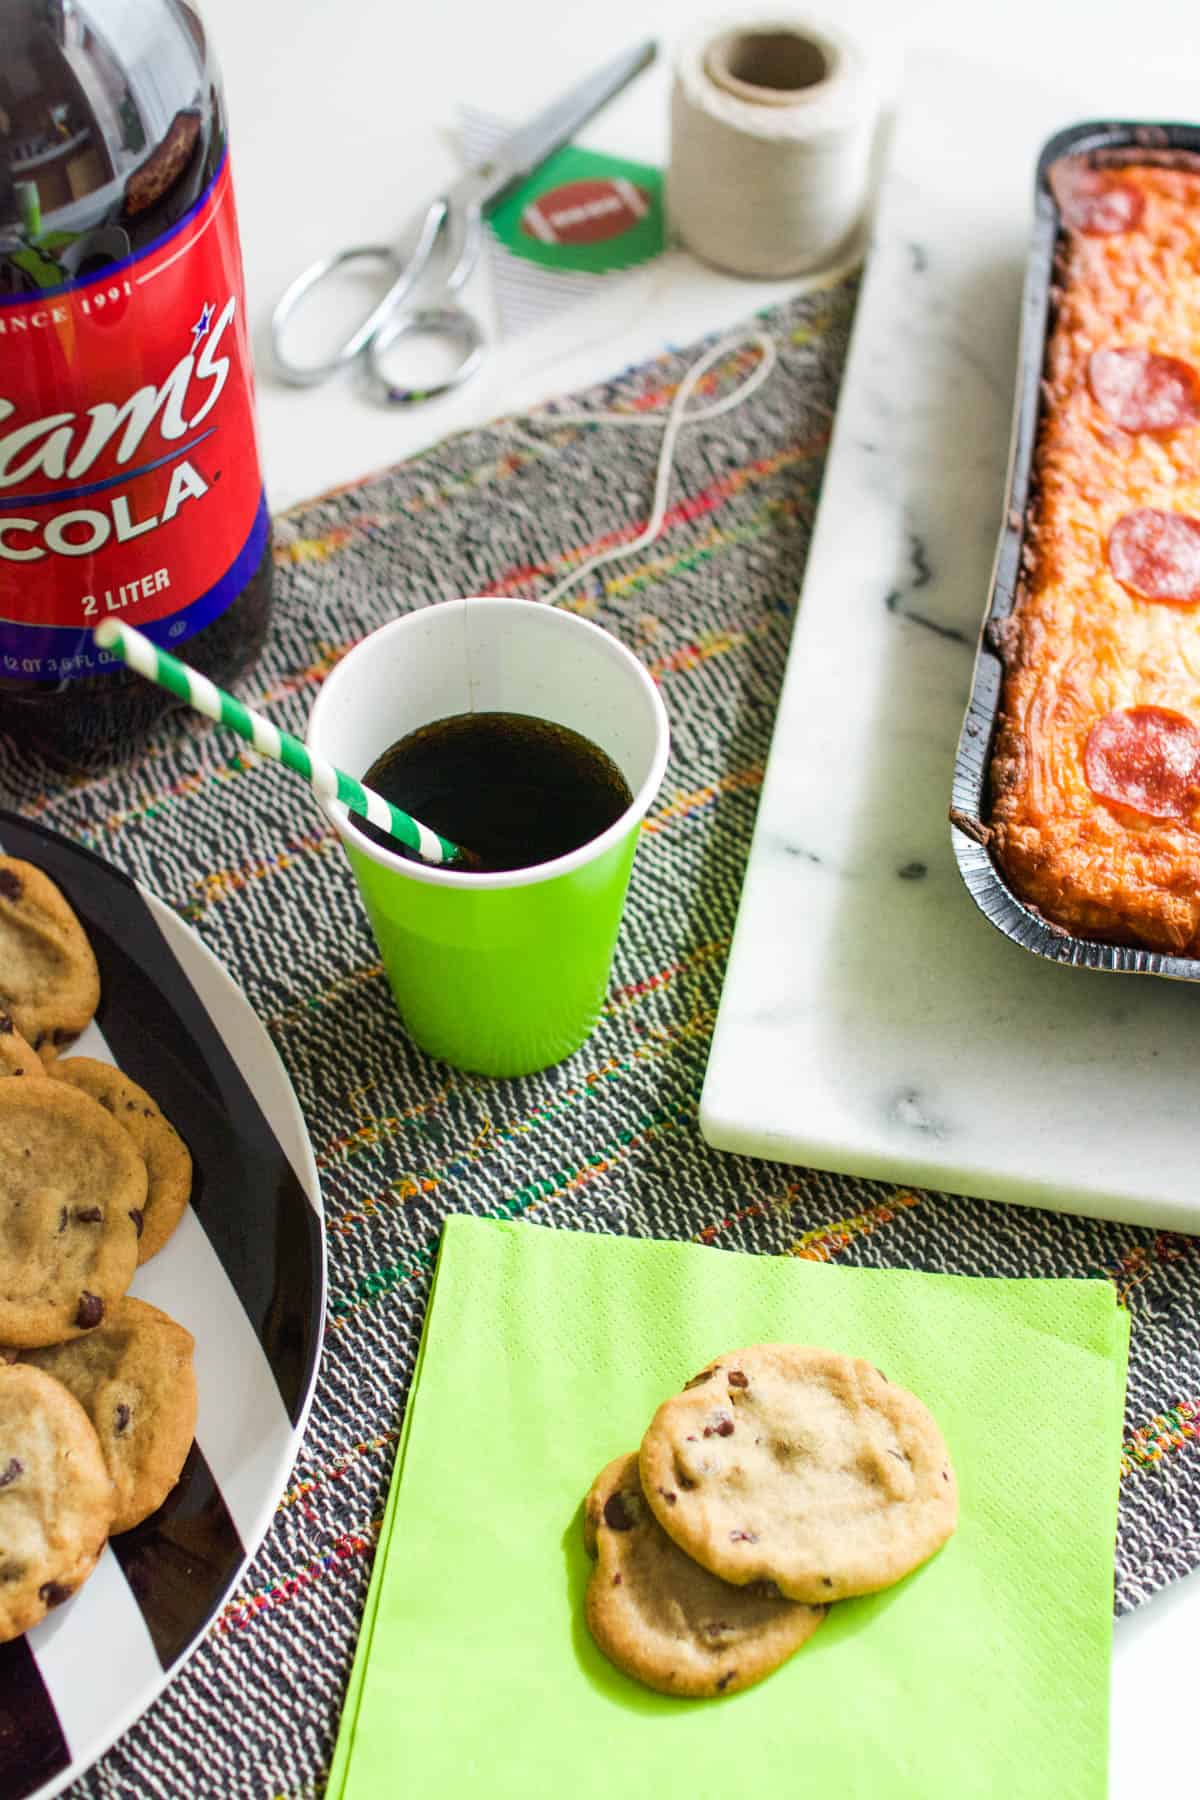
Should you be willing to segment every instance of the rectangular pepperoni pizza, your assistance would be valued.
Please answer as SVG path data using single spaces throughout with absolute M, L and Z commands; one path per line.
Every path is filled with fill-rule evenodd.
M 1065 157 L 1049 173 L 1062 228 L 1021 572 L 1012 615 L 1000 633 L 1005 672 L 991 774 L 990 847 L 1010 886 L 1026 905 L 1075 935 L 1185 955 L 1200 955 L 1200 158 L 1180 152 L 1150 152 L 1127 160 Z

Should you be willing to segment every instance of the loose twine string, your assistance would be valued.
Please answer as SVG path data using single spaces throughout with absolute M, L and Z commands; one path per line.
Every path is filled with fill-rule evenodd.
M 563 425 L 601 425 L 622 428 L 661 429 L 662 433 L 651 511 L 646 525 L 633 540 L 597 553 L 574 568 L 539 599 L 544 604 L 553 603 L 598 568 L 626 558 L 649 546 L 660 535 L 666 516 L 669 490 L 678 438 L 682 429 L 710 422 L 746 403 L 769 377 L 778 358 L 773 339 L 755 328 L 744 328 L 719 340 L 690 367 L 673 397 L 665 422 L 659 416 L 598 411 L 550 412 L 522 422 L 557 428 Z M 713 367 L 748 343 L 761 351 L 760 361 L 732 392 L 689 413 L 688 404 L 698 385 Z

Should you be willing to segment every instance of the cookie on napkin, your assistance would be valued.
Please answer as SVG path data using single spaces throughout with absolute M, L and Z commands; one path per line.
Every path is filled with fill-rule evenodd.
M 821 1349 L 784 1344 L 762 1344 L 717 1358 L 659 1408 L 641 1444 L 640 1469 L 645 1493 L 662 1527 L 688 1555 L 725 1581 L 740 1584 L 770 1579 L 790 1598 L 815 1603 L 873 1592 L 890 1585 L 928 1559 L 951 1536 L 957 1522 L 957 1485 L 942 1433 L 921 1401 L 863 1360 Z
M 823 1620 L 826 1608 L 786 1600 L 771 1582 L 734 1588 L 687 1557 L 661 1528 L 643 1496 L 636 1453 L 615 1459 L 599 1474 L 585 1501 L 584 1542 L 596 1565 L 586 1593 L 586 1618 L 591 1634 L 606 1657 L 624 1672 L 662 1693 L 694 1697 L 730 1694 L 762 1680 L 811 1637 Z
M 847 1800 L 963 1800 L 968 1794 L 1062 1800 L 1066 1766 L 1073 1800 L 1106 1800 L 1114 1542 L 1128 1322 L 1111 1280 L 988 1279 L 858 1267 L 457 1215 L 446 1220 L 327 1790 L 328 1800 L 392 1800 L 400 1766 L 413 1793 L 459 1796 L 465 1769 L 488 1800 L 529 1800 L 530 1792 L 592 1798 L 616 1783 L 640 1800 L 801 1792 Z M 727 1345 L 794 1341 L 799 1319 L 809 1341 L 854 1348 L 928 1402 L 951 1447 L 962 1490 L 962 1525 L 948 1545 L 904 1588 L 831 1608 L 817 1635 L 790 1666 L 724 1704 L 698 1704 L 597 1678 L 592 1642 L 577 1650 L 591 1565 L 578 1520 L 580 1489 L 612 1453 L 613 1418 L 626 1409 L 636 1437 L 660 1400 Z M 447 1729 L 447 1695 L 471 1694 Z

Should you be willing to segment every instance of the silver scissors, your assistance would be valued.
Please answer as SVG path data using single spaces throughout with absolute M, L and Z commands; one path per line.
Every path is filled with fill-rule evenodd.
M 405 405 L 431 400 L 464 382 L 479 368 L 484 352 L 484 335 L 477 321 L 456 299 L 480 256 L 485 215 L 517 184 L 529 176 L 584 123 L 654 60 L 657 45 L 648 40 L 607 63 L 509 138 L 492 157 L 438 195 L 412 221 L 397 245 L 352 246 L 313 263 L 288 286 L 271 318 L 274 364 L 282 377 L 297 386 L 315 385 L 363 356 L 376 394 L 390 404 Z M 353 263 L 368 261 L 389 265 L 395 277 L 378 303 L 332 356 L 312 364 L 296 363 L 286 351 L 288 329 L 302 303 L 325 278 Z M 421 388 L 394 385 L 385 375 L 382 358 L 402 337 L 418 334 L 447 340 L 460 358 L 448 375 Z M 410 303 L 437 253 L 441 264 L 436 290 L 419 309 Z

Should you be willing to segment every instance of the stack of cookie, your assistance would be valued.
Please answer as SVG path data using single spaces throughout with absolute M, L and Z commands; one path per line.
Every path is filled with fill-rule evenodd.
M 862 1360 L 807 1346 L 768 1344 L 729 1353 L 712 1362 L 658 1409 L 637 1453 L 618 1458 L 599 1474 L 585 1502 L 585 1543 L 596 1564 L 587 1591 L 585 1616 L 598 1646 L 617 1667 L 663 1694 L 697 1697 L 734 1693 L 771 1672 L 814 1634 L 833 1601 L 886 1588 L 929 1558 L 955 1530 L 958 1508 L 956 1479 L 941 1432 L 921 1401 Z
M 91 1572 L 109 1535 L 132 1528 L 158 1507 L 177 1480 L 194 1436 L 196 1412 L 192 1335 L 164 1313 L 126 1294 L 137 1268 L 165 1244 L 188 1206 L 192 1177 L 191 1154 L 146 1091 L 106 1062 L 57 1054 L 87 1026 L 101 997 L 96 957 L 76 916 L 52 881 L 28 863 L 0 856 L 0 1346 L 0 1640 L 19 1635 L 69 1596 Z

